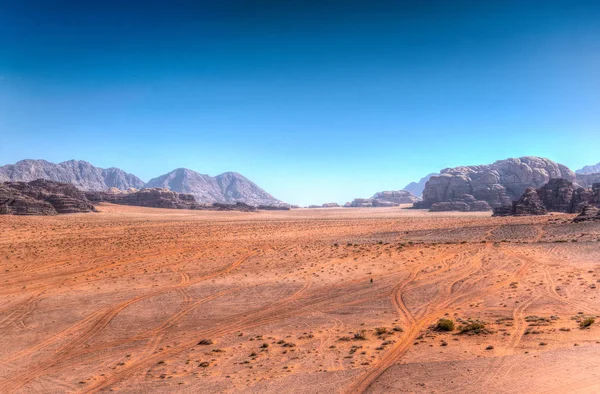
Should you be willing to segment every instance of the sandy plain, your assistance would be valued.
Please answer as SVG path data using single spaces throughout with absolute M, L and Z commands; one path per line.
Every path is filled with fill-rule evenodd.
M 100 213 L 42 217 L 0 216 L 0 393 L 119 392 L 136 393 L 292 392 L 297 393 L 345 392 L 350 393 L 474 392 L 527 393 L 600 392 L 600 320 L 581 330 L 580 321 L 600 314 L 600 223 L 570 224 L 570 215 L 518 218 L 493 218 L 488 214 L 433 213 L 397 208 L 357 209 L 323 209 L 252 213 L 178 211 L 107 205 L 99 205 Z M 485 333 L 470 335 L 436 331 L 433 327 L 440 317 L 452 319 L 458 327 L 476 321 L 485 323 Z

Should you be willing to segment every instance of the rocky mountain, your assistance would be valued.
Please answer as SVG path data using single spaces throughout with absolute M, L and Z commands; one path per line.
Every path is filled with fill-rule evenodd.
M 430 211 L 433 212 L 451 211 L 472 212 L 491 211 L 492 209 L 486 201 L 477 200 L 471 195 L 464 195 L 459 198 L 453 198 L 446 202 L 437 202 L 431 205 Z
M 408 204 L 417 202 L 420 200 L 410 192 L 405 190 L 400 190 L 396 191 L 385 191 L 376 193 L 370 198 L 357 198 L 352 201 L 345 204 L 344 207 L 388 207 L 397 206 L 401 204 Z
M 581 187 L 590 187 L 595 183 L 600 183 L 600 173 L 590 173 L 588 174 L 576 173 L 576 184 L 577 184 Z
M 537 189 L 532 187 L 528 188 L 518 201 L 514 201 L 511 206 L 505 206 L 494 208 L 494 216 L 520 215 L 540 215 L 548 212 L 581 213 L 587 206 L 600 207 L 600 183 L 596 183 L 590 188 L 582 188 L 565 179 L 552 179 L 545 185 Z
M 38 179 L 44 179 L 58 182 L 71 184 L 81 190 L 95 190 L 99 191 L 114 187 L 119 189 L 136 188 L 140 188 L 144 186 L 144 182 L 134 175 L 125 172 L 117 168 L 112 168 L 104 169 L 96 167 L 85 161 L 72 160 L 63 162 L 56 164 L 43 160 L 22 160 L 15 164 L 7 165 L 0 167 L 0 182 L 11 181 L 16 181 L 29 182 Z
M 577 174 L 589 174 L 600 173 L 600 163 L 597 163 L 599 164 L 585 166 L 582 168 L 576 171 Z
M 528 187 L 518 201 L 513 201 L 512 205 L 507 205 L 495 208 L 494 211 L 493 216 L 515 216 L 538 215 L 543 215 L 548 212 L 535 188 Z
M 5 182 L 0 185 L 0 214 L 29 215 L 53 215 L 67 213 L 90 212 L 95 211 L 94 207 L 87 199 L 85 195 L 73 185 L 40 179 L 29 182 Z
M 213 177 L 195 172 L 191 170 L 183 168 L 179 168 L 164 175 L 150 180 L 145 186 L 147 188 L 166 188 L 179 193 L 184 193 L 193 195 L 198 203 L 231 203 L 242 202 L 253 206 L 264 205 L 285 205 L 252 182 L 238 173 L 233 172 L 229 172 Z
M 213 177 L 182 168 L 153 179 L 146 183 L 136 176 L 125 172 L 117 168 L 104 169 L 96 167 L 85 161 L 72 160 L 56 164 L 43 160 L 23 160 L 16 163 L 0 167 L 0 182 L 11 181 L 19 181 L 28 182 L 38 179 L 42 179 L 71 184 L 83 191 L 106 191 L 110 189 L 121 190 L 149 188 L 166 188 L 178 193 L 192 194 L 197 203 L 203 204 L 220 203 L 233 204 L 240 202 L 255 206 L 287 206 L 238 173 L 229 172 Z
M 432 176 L 436 176 L 440 174 L 434 173 L 432 173 L 422 178 L 417 182 L 411 182 L 402 189 L 410 192 L 414 195 L 418 197 L 422 197 L 423 191 L 427 182 Z
M 174 192 L 168 189 L 154 188 L 146 188 L 141 190 L 131 189 L 124 191 L 116 189 L 110 189 L 105 192 L 89 191 L 85 193 L 86 197 L 93 202 L 106 202 L 123 205 L 173 209 L 208 210 L 234 210 L 247 212 L 256 211 L 255 207 L 239 202 L 232 204 L 223 204 L 219 203 L 207 204 L 199 204 L 191 194 L 186 194 Z
M 512 201 L 518 199 L 525 191 L 529 187 L 539 188 L 545 184 L 552 178 L 562 178 L 572 182 L 576 180 L 575 174 L 567 167 L 545 158 L 535 157 L 522 157 L 497 161 L 488 165 L 466 166 L 445 169 L 441 171 L 440 175 L 432 176 L 427 183 L 423 192 L 423 201 L 415 204 L 415 208 L 430 208 L 434 203 L 450 201 L 455 198 L 460 198 L 464 195 L 471 195 L 477 200 L 486 201 L 492 208 L 512 205 Z

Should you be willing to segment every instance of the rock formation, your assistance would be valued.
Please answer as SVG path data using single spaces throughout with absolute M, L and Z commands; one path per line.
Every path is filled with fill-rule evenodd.
M 95 211 L 94 207 L 87 199 L 84 194 L 72 185 L 40 179 L 29 182 L 5 182 L 0 185 L 0 214 L 29 215 L 53 215 L 57 214 L 87 212 Z
M 414 203 L 420 200 L 410 192 L 405 190 L 399 190 L 397 191 L 385 191 L 376 193 L 370 198 L 357 198 L 352 201 L 345 204 L 344 207 L 391 207 L 403 204 Z
M 340 205 L 336 203 L 332 202 L 333 203 L 325 203 L 321 205 L 317 205 L 313 204 L 314 205 L 309 205 L 308 208 L 314 208 L 312 209 L 321 208 L 335 208 L 340 207 Z
M 231 211 L 236 211 L 253 212 L 257 208 L 240 202 L 233 204 L 218 203 L 206 204 L 198 204 L 193 196 L 188 194 L 174 192 L 168 189 L 160 188 L 148 188 L 140 190 L 132 189 L 128 191 L 122 191 L 111 189 L 104 192 L 86 192 L 86 197 L 91 201 L 98 203 L 105 202 L 122 205 L 172 209 L 208 210 Z
M 193 196 L 186 194 L 173 192 L 168 189 L 154 188 L 148 188 L 137 191 L 125 192 L 121 192 L 110 189 L 105 192 L 86 192 L 86 196 L 90 201 L 97 202 L 106 202 L 123 205 L 150 207 L 155 208 L 184 209 L 201 209 L 201 205 L 197 204 Z
M 584 207 L 582 211 L 577 217 L 573 219 L 573 222 L 577 223 L 581 222 L 592 221 L 600 221 L 600 208 L 593 206 L 589 205 Z
M 256 212 L 258 208 L 241 202 L 237 202 L 234 204 L 214 203 L 209 206 L 203 206 L 202 209 L 205 210 L 232 211 L 251 212 Z
M 423 191 L 428 180 L 433 176 L 437 176 L 440 175 L 436 173 L 432 173 L 422 178 L 417 182 L 412 182 L 407 185 L 403 188 L 403 190 L 411 192 L 414 196 L 421 197 L 423 193 Z
M 435 203 L 449 201 L 454 198 L 459 198 L 465 194 L 472 195 L 475 199 L 485 201 L 493 208 L 512 204 L 512 201 L 518 199 L 528 187 L 540 187 L 547 183 L 551 178 L 563 178 L 573 182 L 575 178 L 575 174 L 565 166 L 544 158 L 534 157 L 523 157 L 503 160 L 498 161 L 490 165 L 468 166 L 452 168 L 442 170 L 440 175 L 431 177 L 427 183 L 423 192 L 423 201 L 415 204 L 415 208 L 429 208 Z
M 378 200 L 393 203 L 401 204 L 414 203 L 420 200 L 419 198 L 414 195 L 410 191 L 402 190 L 398 190 L 394 191 L 384 191 L 376 193 L 371 197 L 374 200 Z
M 600 205 L 600 183 L 593 184 L 591 188 L 584 188 L 578 187 L 568 180 L 562 179 L 551 179 L 547 184 L 537 189 L 533 188 L 528 188 L 518 201 L 513 202 L 510 206 L 498 207 L 494 209 L 494 216 L 521 215 L 525 215 L 529 214 L 536 215 L 543 214 L 547 212 L 580 213 L 588 206 L 596 207 Z
M 599 164 L 585 166 L 582 168 L 576 171 L 577 174 L 589 174 L 600 173 L 600 163 L 597 163 Z
M 280 205 L 274 204 L 276 205 L 260 205 L 256 206 L 256 209 L 261 210 L 290 210 L 291 207 L 289 205 L 285 204 L 278 204 Z
M 28 182 L 39 179 L 44 179 L 62 183 L 67 183 L 73 185 L 81 190 L 89 190 L 102 191 L 112 187 L 119 189 L 126 189 L 131 187 L 138 188 L 143 187 L 144 182 L 134 175 L 125 172 L 117 168 L 112 168 L 104 169 L 96 167 L 87 162 L 74 160 L 64 162 L 57 164 L 51 163 L 44 160 L 22 160 L 13 165 L 7 165 L 0 167 L 0 182 L 11 181 Z
M 518 201 L 515 201 L 509 206 L 498 207 L 494 209 L 493 216 L 514 216 L 537 215 L 543 215 L 547 213 L 547 211 L 535 188 L 531 187 L 526 189 L 525 193 L 520 197 Z
M 148 182 L 144 187 L 151 188 L 166 188 L 179 193 L 184 193 L 193 195 L 198 203 L 211 203 L 215 202 L 224 203 L 232 203 L 241 202 L 255 206 L 261 205 L 268 206 L 286 205 L 273 197 L 248 179 L 237 173 L 229 172 L 213 177 L 195 172 L 191 170 L 183 168 L 179 168 L 169 173 L 153 179 Z
M 536 191 L 541 201 L 546 209 L 557 212 L 570 212 L 572 209 L 575 187 L 572 182 L 565 179 L 559 179 L 552 179 L 546 184 Z
M 600 173 L 595 173 L 583 174 L 580 173 L 576 174 L 576 183 L 578 186 L 586 188 L 587 187 L 591 187 L 595 183 L 600 183 Z
M 391 207 L 398 206 L 398 203 L 392 202 L 376 199 L 368 198 L 370 199 L 361 198 L 357 198 L 350 202 L 345 204 L 344 207 Z
M 430 210 L 431 212 L 452 211 L 470 212 L 481 211 L 491 211 L 492 209 L 487 202 L 481 200 L 477 200 L 471 195 L 462 195 L 460 198 L 454 198 L 449 201 L 445 202 L 438 202 L 431 205 Z

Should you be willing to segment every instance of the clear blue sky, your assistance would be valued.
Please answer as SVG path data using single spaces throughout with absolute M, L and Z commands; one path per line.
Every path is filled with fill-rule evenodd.
M 81 158 L 101 167 L 117 166 L 146 180 L 181 166 L 212 175 L 227 171 L 240 172 L 280 199 L 297 204 L 343 202 L 382 190 L 399 189 L 409 182 L 448 166 L 488 163 L 498 159 L 528 155 L 545 156 L 574 168 L 600 161 L 600 1 L 397 1 L 175 1 L 0 1 L 0 165 L 26 158 L 41 158 L 55 162 Z

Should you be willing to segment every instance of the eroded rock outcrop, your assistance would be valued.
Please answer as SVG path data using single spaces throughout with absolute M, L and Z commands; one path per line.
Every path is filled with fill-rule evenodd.
M 495 208 L 493 216 L 515 216 L 538 215 L 543 215 L 547 213 L 547 211 L 536 189 L 532 187 L 526 189 L 525 193 L 520 197 L 518 201 L 513 201 L 511 205 Z
M 163 188 L 148 188 L 139 190 L 131 189 L 124 191 L 110 189 L 104 192 L 85 192 L 86 195 L 89 200 L 98 203 L 105 202 L 122 205 L 147 207 L 154 208 L 177 209 L 204 210 L 252 212 L 257 211 L 256 207 L 240 202 L 232 204 L 222 203 L 202 204 L 198 204 L 192 195 L 183 193 L 179 193 Z
M 352 201 L 345 204 L 344 207 L 392 207 L 404 204 L 414 203 L 421 200 L 410 192 L 405 190 L 398 190 L 396 191 L 385 191 L 376 193 L 370 198 L 357 198 Z
M 423 192 L 423 201 L 415 204 L 415 208 L 429 208 L 436 202 L 448 202 L 455 198 L 459 198 L 465 194 L 472 195 L 475 199 L 485 201 L 493 208 L 511 205 L 513 200 L 517 200 L 525 191 L 529 187 L 541 187 L 553 178 L 563 178 L 572 182 L 575 181 L 575 174 L 565 166 L 544 158 L 536 157 L 524 157 L 501 160 L 489 165 L 467 166 L 446 169 L 442 170 L 440 175 L 431 177 L 427 183 Z
M 238 202 L 234 204 L 214 203 L 207 207 L 205 206 L 201 209 L 207 210 L 230 211 L 252 212 L 256 212 L 258 208 L 241 202 Z
M 491 211 L 492 209 L 487 202 L 481 200 L 477 200 L 471 195 L 462 195 L 460 198 L 454 198 L 449 201 L 445 202 L 438 202 L 431 205 L 430 210 L 431 212 L 454 211 L 468 212 L 483 211 Z
M 179 209 L 201 209 L 202 207 L 197 203 L 192 195 L 174 192 L 168 189 L 158 188 L 150 188 L 137 191 L 126 192 L 111 190 L 104 192 L 86 192 L 86 195 L 89 200 L 95 202 L 107 202 L 115 204 L 124 205 L 158 208 Z
M 358 198 L 344 205 L 346 207 L 392 207 L 400 205 L 399 203 L 382 200 L 369 198 L 369 199 L 362 198 Z
M 256 208 L 256 209 L 261 210 L 290 210 L 291 206 L 286 204 L 280 203 L 279 204 L 267 205 L 258 205 Z
M 29 215 L 52 215 L 70 213 L 90 212 L 95 211 L 95 208 L 90 202 L 83 193 L 72 185 L 40 179 L 29 182 L 5 182 L 0 185 L 0 214 Z
M 410 192 L 406 190 L 397 190 L 393 191 L 384 191 L 376 193 L 370 199 L 377 200 L 391 203 L 402 204 L 414 203 L 421 200 Z
M 593 206 L 585 206 L 582 211 L 577 217 L 573 219 L 573 222 L 577 223 L 581 222 L 594 221 L 600 221 L 600 208 Z
M 514 202 L 508 206 L 498 207 L 494 209 L 494 216 L 523 215 L 539 215 L 548 212 L 579 213 L 589 206 L 596 207 L 600 206 L 600 183 L 593 184 L 591 188 L 584 188 L 578 187 L 568 180 L 562 179 L 551 179 L 547 184 L 537 189 L 533 188 L 528 188 L 518 201 Z
M 549 182 L 537 190 L 540 199 L 543 204 L 548 210 L 558 212 L 571 212 L 574 201 L 574 192 L 576 188 L 573 183 L 565 179 L 551 179 Z

